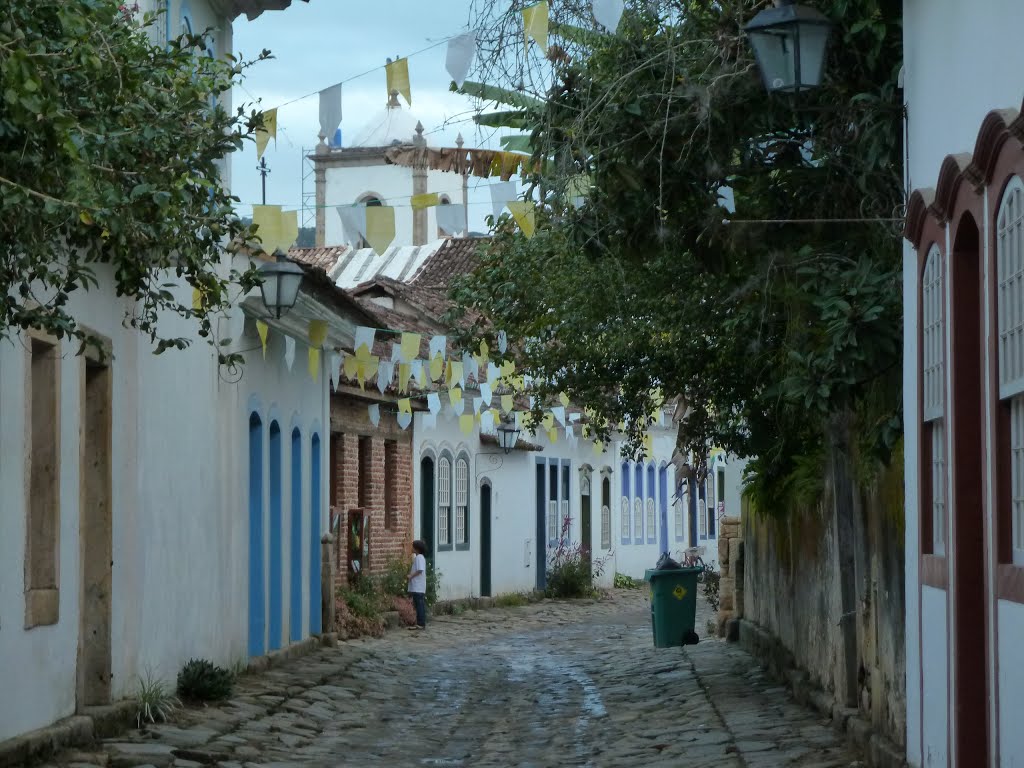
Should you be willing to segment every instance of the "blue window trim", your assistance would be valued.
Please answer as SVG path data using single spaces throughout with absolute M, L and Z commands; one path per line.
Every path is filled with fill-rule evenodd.
M 572 499 L 571 460 L 567 459 L 562 459 L 561 464 L 559 488 L 559 531 L 561 532 L 562 526 L 566 517 L 572 520 Z M 572 525 L 570 521 L 569 532 L 568 530 L 566 541 L 571 541 L 572 535 Z M 565 505 L 565 514 L 562 513 L 563 501 Z
M 185 34 L 187 22 L 188 34 L 195 34 L 195 27 L 194 20 L 189 3 L 185 0 L 182 1 L 180 14 L 181 22 L 180 34 Z M 168 12 L 168 18 L 170 15 Z
M 667 466 L 662 466 L 659 471 L 659 479 L 660 501 L 662 509 L 666 517 L 668 516 L 668 470 Z M 677 534 L 675 530 L 675 510 L 674 508 L 672 521 L 674 541 L 683 541 L 685 525 L 680 525 Z M 679 514 L 682 514 L 682 504 L 680 499 L 677 503 L 679 507 Z M 685 517 L 683 517 L 681 522 L 685 522 Z
M 627 531 L 632 531 L 632 503 L 630 495 L 630 474 L 629 463 L 625 461 L 621 463 L 622 485 L 622 493 L 619 501 L 620 517 L 620 536 L 622 545 L 626 545 L 631 543 L 631 539 L 630 535 L 622 535 L 623 528 L 622 523 L 621 516 L 623 512 L 622 507 L 622 498 L 627 501 L 625 513 L 628 524 L 625 529 Z
M 551 514 L 550 507 L 551 502 L 554 501 L 555 505 L 556 524 L 555 528 L 556 532 L 553 537 L 551 534 L 550 520 L 546 519 L 548 523 L 546 538 L 549 549 L 557 546 L 560 532 L 560 510 L 558 492 L 561 486 L 561 479 L 558 459 L 548 459 L 546 468 L 545 481 L 545 513 L 547 517 Z M 554 488 L 552 493 L 551 473 L 554 469 Z
M 472 506 L 471 502 L 472 496 L 470 485 L 471 474 L 470 469 L 471 464 L 468 453 L 462 451 L 452 464 L 452 484 L 451 526 L 452 540 L 457 551 L 468 551 L 471 547 L 471 528 L 470 523 Z M 467 469 L 466 476 L 466 509 L 465 532 L 466 539 L 465 543 L 457 543 L 455 525 L 456 518 L 456 501 L 455 484 L 457 475 L 456 468 L 459 460 L 465 461 Z
M 634 492 L 632 504 L 633 528 L 633 538 L 635 543 L 640 544 L 644 544 L 644 524 L 646 513 L 644 502 L 644 470 L 643 463 L 634 463 L 633 469 L 634 477 Z M 640 525 L 636 526 L 636 502 L 639 498 L 641 506 Z
M 647 505 L 645 501 L 645 520 L 647 524 L 647 544 L 653 544 L 657 543 L 657 524 L 656 487 L 656 469 L 655 465 L 652 461 L 647 468 L 647 489 L 646 497 L 648 501 L 655 501 L 654 509 L 655 513 L 654 519 L 655 521 L 653 528 L 650 524 L 649 516 L 647 513 Z
M 310 470 L 310 555 L 308 576 L 309 580 L 309 631 L 312 636 L 322 632 L 321 593 L 321 505 L 322 501 L 321 444 L 319 433 L 314 431 L 311 437 Z
M 250 657 L 263 656 L 266 650 L 266 600 L 264 538 L 264 439 L 263 422 L 257 410 L 252 410 L 249 416 L 249 545 L 248 652 Z
M 303 630 L 302 623 L 302 559 L 303 541 L 302 530 L 303 506 L 302 443 L 301 430 L 295 426 L 291 433 L 290 521 L 289 564 L 289 640 L 294 643 L 301 639 Z
M 268 650 L 272 651 L 281 648 L 284 641 L 283 632 L 283 501 L 283 435 L 278 420 L 272 420 L 269 427 L 269 569 Z
M 453 526 L 454 518 L 453 514 L 455 497 L 455 462 L 451 451 L 444 450 L 439 453 L 435 466 L 436 477 L 435 486 L 435 525 L 438 532 L 436 547 L 436 551 L 454 551 L 455 534 Z M 448 522 L 449 544 L 442 544 L 439 537 L 441 509 L 440 502 L 440 472 L 442 459 L 446 459 L 449 464 L 449 491 Z

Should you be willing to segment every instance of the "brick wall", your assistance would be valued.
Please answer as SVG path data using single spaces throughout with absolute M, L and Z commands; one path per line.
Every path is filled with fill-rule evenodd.
M 719 564 L 721 577 L 719 590 L 720 601 L 718 621 L 719 635 L 727 634 L 730 621 L 743 615 L 744 594 L 743 589 L 743 543 L 740 517 L 722 517 L 718 540 L 719 552 Z
M 397 424 L 392 413 L 382 412 L 380 422 L 376 428 L 369 421 L 367 406 L 372 402 L 349 395 L 333 395 L 331 405 L 331 427 L 333 446 L 334 497 L 331 511 L 346 521 L 349 510 L 361 508 L 369 515 L 369 542 L 368 573 L 374 574 L 383 572 L 389 560 L 396 557 L 411 561 L 411 543 L 413 536 L 413 427 L 403 430 Z M 347 532 L 343 524 L 337 538 L 339 575 L 351 573 L 347 548 Z M 381 403 L 383 411 L 396 410 L 394 403 Z

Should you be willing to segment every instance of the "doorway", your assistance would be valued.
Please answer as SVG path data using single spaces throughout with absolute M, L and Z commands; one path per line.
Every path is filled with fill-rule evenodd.
M 248 650 L 251 657 L 262 656 L 265 652 L 265 623 L 264 527 L 263 504 L 264 487 L 263 474 L 263 441 L 262 422 L 258 414 L 253 411 L 249 420 L 249 594 Z
M 79 710 L 87 706 L 109 704 L 111 696 L 112 504 L 112 381 L 110 368 L 97 360 L 86 358 L 85 371 L 81 456 L 82 473 L 80 482 L 81 520 L 82 584 L 76 704 Z
M 666 554 L 669 550 L 668 517 L 668 475 L 666 466 L 661 466 L 659 470 L 658 483 L 658 495 L 660 519 L 659 540 L 659 551 Z
M 593 546 L 592 535 L 591 476 L 591 472 L 587 470 L 582 474 L 580 486 L 581 500 L 580 508 L 581 512 L 581 540 L 583 557 L 587 565 L 588 574 L 592 575 L 592 550 Z
M 426 558 L 430 563 L 434 563 L 435 542 L 434 537 L 435 514 L 434 461 L 431 457 L 427 456 L 421 460 L 420 473 L 420 538 L 426 545 Z
M 954 765 L 987 765 L 989 745 L 988 730 L 988 682 L 984 528 L 983 431 L 985 412 L 982 351 L 985 347 L 979 230 L 970 214 L 965 213 L 959 222 L 950 266 L 952 381 L 950 402 L 952 434 L 952 556 L 956 562 L 952 581 L 954 692 L 952 697 L 955 721 Z
M 480 595 L 486 597 L 491 595 L 491 564 L 492 558 L 491 535 L 491 505 L 492 489 L 490 483 L 485 483 L 480 490 L 480 534 L 481 538 L 480 577 Z

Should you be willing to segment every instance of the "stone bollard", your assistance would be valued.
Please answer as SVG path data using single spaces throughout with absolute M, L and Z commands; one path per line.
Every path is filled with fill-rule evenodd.
M 335 591 L 335 555 L 334 538 L 332 534 L 328 533 L 321 538 L 321 587 L 322 637 L 326 640 L 325 644 L 332 645 L 336 644 Z

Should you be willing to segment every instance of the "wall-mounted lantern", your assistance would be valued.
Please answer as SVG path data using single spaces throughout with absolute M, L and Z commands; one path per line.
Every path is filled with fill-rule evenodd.
M 798 92 L 820 86 L 832 23 L 816 9 L 794 4 L 791 0 L 777 0 L 777 6 L 760 11 L 744 28 L 753 48 L 767 91 Z

